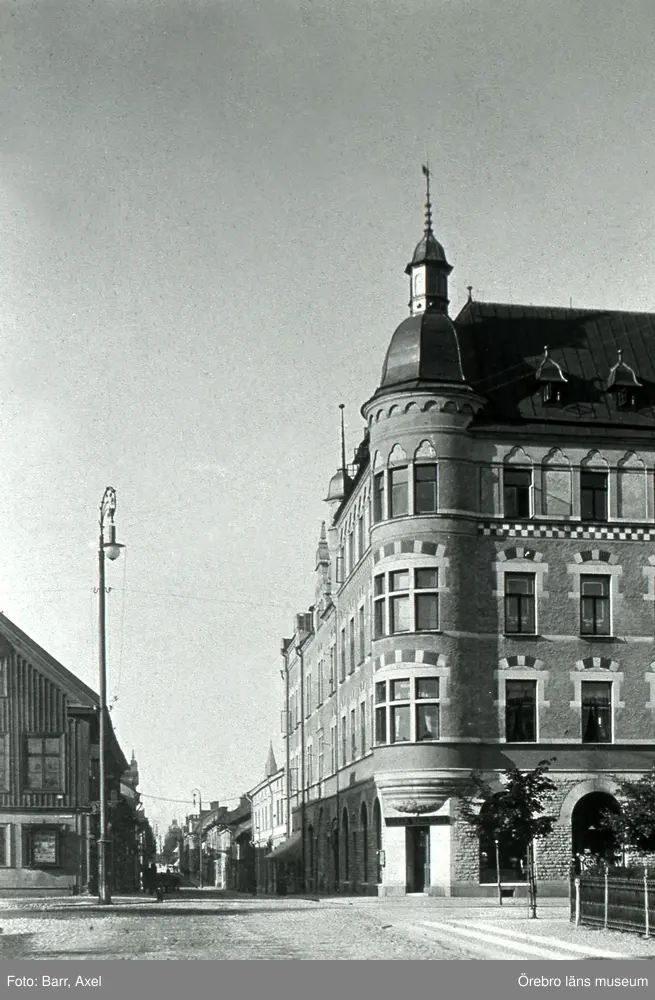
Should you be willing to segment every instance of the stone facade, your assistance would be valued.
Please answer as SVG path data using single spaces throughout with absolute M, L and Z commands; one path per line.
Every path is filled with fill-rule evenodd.
M 394 332 L 377 392 L 361 407 L 367 429 L 350 466 L 345 462 L 329 484 L 329 522 L 322 528 L 317 550 L 315 604 L 297 619 L 293 637 L 283 640 L 285 745 L 294 831 L 300 831 L 305 887 L 342 892 L 484 894 L 497 889 L 482 878 L 482 847 L 458 812 L 471 770 L 479 768 L 499 791 L 501 771 L 513 765 L 528 770 L 550 757 L 557 790 L 550 805 L 556 828 L 534 853 L 543 892 L 566 893 L 573 852 L 588 844 L 592 813 L 616 802 L 616 776 L 639 775 L 655 763 L 653 728 L 655 705 L 655 445 L 655 411 L 642 383 L 655 361 L 644 355 L 639 373 L 619 358 L 605 375 L 572 367 L 583 348 L 598 359 L 602 344 L 642 350 L 624 315 L 608 313 L 607 328 L 590 315 L 468 303 L 454 322 L 446 316 L 448 262 L 429 225 L 409 267 L 412 315 Z M 522 893 L 521 858 L 514 858 L 503 879 Z M 642 393 L 631 411 L 614 391 L 620 382 Z M 521 357 L 511 366 L 496 345 L 501 336 Z M 561 365 L 536 338 L 548 336 L 560 346 Z M 505 318 L 495 341 L 478 331 L 486 324 L 495 332 L 498 315 Z

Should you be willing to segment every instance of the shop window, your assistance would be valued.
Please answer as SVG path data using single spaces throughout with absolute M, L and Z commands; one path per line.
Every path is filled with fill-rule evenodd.
M 0 867 L 9 867 L 11 864 L 11 824 L 0 824 Z
M 60 858 L 60 832 L 58 828 L 45 826 L 41 827 L 32 826 L 28 830 L 27 845 L 29 865 L 36 868 L 58 866 Z

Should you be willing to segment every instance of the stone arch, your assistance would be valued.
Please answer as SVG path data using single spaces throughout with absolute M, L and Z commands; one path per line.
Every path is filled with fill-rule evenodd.
M 609 467 L 609 462 L 597 449 L 591 449 L 585 457 L 581 460 L 580 464 L 582 468 L 600 467 L 606 471 Z
M 344 881 L 349 881 L 350 877 L 350 869 L 349 830 L 349 820 L 348 811 L 345 806 L 342 811 L 341 824 L 341 836 L 342 852 L 343 856 L 342 861 L 342 876 Z
M 630 469 L 638 471 L 644 470 L 646 466 L 642 458 L 633 451 L 627 451 L 617 464 L 619 469 Z
M 410 401 L 405 407 L 403 413 L 407 414 L 414 410 L 419 412 L 419 408 L 418 404 L 414 401 Z
M 426 439 L 424 439 L 415 450 L 414 455 L 414 461 L 419 462 L 423 460 L 434 460 L 437 458 L 437 454 L 436 450 L 430 441 Z
M 605 550 L 594 549 L 590 550 L 584 550 L 574 554 L 574 562 L 580 564 L 588 562 L 604 562 L 613 565 L 618 565 L 619 560 L 617 555 Z
M 450 400 L 444 404 L 442 408 L 442 412 L 447 413 L 457 413 L 457 406 L 455 402 Z
M 517 559 L 522 560 L 527 560 L 537 562 L 543 562 L 543 554 L 531 548 L 525 548 L 521 546 L 510 547 L 497 553 L 497 562 L 504 562 Z
M 368 884 L 369 878 L 369 841 L 368 818 L 368 814 L 366 802 L 362 801 L 360 809 L 360 825 L 362 837 L 362 881 Z
M 388 459 L 388 465 L 397 464 L 401 465 L 403 464 L 407 464 L 408 459 L 406 453 L 400 444 L 396 443 L 391 450 Z
M 389 408 L 387 412 L 387 418 L 391 417 L 392 415 L 398 411 L 399 411 L 399 407 L 398 404 L 392 404 Z
M 503 463 L 508 464 L 514 464 L 524 466 L 528 465 L 533 466 L 533 460 L 525 451 L 521 446 L 517 445 L 512 448 L 503 458 Z
M 438 402 L 433 399 L 427 401 L 423 408 L 423 412 L 427 412 L 433 409 L 438 408 Z
M 579 801 L 587 795 L 593 792 L 605 792 L 614 798 L 618 798 L 619 787 L 616 781 L 603 775 L 595 775 L 595 776 L 577 784 L 565 797 L 561 805 L 558 820 L 562 824 L 570 827 L 573 810 Z
M 571 464 L 571 461 L 560 448 L 554 447 L 545 455 L 541 464 L 545 466 L 550 465 L 570 468 Z
M 376 451 L 373 458 L 373 471 L 379 471 L 384 468 L 384 463 L 380 451 Z

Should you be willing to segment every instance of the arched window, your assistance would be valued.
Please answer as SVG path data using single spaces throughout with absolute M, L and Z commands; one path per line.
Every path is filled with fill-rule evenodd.
M 348 881 L 350 877 L 349 833 L 348 811 L 344 808 L 342 815 L 342 836 L 341 840 L 343 845 L 343 875 L 344 881 Z
M 369 855 L 368 832 L 368 816 L 366 804 L 362 802 L 360 814 L 360 822 L 362 834 L 362 879 L 366 884 L 369 879 Z

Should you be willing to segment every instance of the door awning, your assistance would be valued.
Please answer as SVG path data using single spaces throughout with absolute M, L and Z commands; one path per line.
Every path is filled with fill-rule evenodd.
M 287 840 L 280 844 L 265 856 L 266 860 L 281 861 L 285 861 L 300 858 L 302 851 L 302 836 L 300 831 L 295 831 Z

